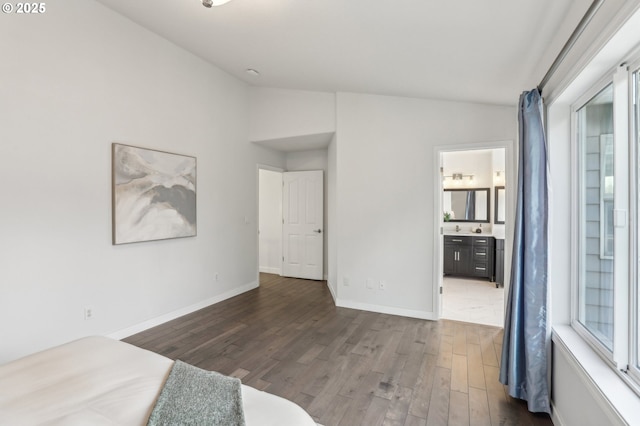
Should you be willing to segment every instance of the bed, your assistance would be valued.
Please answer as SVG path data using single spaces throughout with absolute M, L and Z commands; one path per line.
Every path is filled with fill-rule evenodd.
M 171 359 L 126 343 L 104 337 L 87 337 L 22 358 L 4 365 L 0 366 L 0 424 L 23 425 L 43 424 L 72 426 L 77 425 L 146 425 L 157 398 L 174 363 Z M 242 403 L 246 426 L 295 426 L 316 426 L 316 422 L 300 407 L 289 400 L 241 384 Z

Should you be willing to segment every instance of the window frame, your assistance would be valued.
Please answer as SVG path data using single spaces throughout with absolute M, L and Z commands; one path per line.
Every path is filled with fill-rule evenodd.
M 606 73 L 571 105 L 571 159 L 572 217 L 576 219 L 572 222 L 571 255 L 572 268 L 571 281 L 571 326 L 636 393 L 640 395 L 640 308 L 640 260 L 637 255 L 640 251 L 640 195 L 636 192 L 640 185 L 640 135 L 636 132 L 640 122 L 640 105 L 635 104 L 640 86 L 640 55 L 634 51 L 635 60 L 630 67 L 624 63 Z M 584 275 L 580 269 L 581 241 L 584 231 L 584 210 L 583 175 L 584 148 L 580 144 L 580 135 L 578 111 L 611 84 L 613 91 L 614 179 L 614 258 L 613 335 L 611 351 L 580 321 L 580 306 L 583 306 L 584 294 L 579 290 Z M 635 73 L 639 76 L 634 80 Z
M 583 279 L 583 273 L 580 269 L 581 263 L 581 237 L 585 231 L 584 222 L 585 213 L 582 204 L 584 198 L 582 168 L 583 164 L 584 152 L 580 142 L 580 136 L 582 131 L 578 117 L 579 111 L 589 102 L 610 85 L 613 86 L 613 72 L 609 71 L 577 99 L 571 106 L 571 131 L 572 184 L 572 206 L 571 217 L 575 218 L 572 223 L 572 265 L 571 324 L 574 329 L 611 367 L 615 367 L 613 351 L 608 349 L 580 320 L 580 308 L 583 304 L 585 296 L 580 290 L 580 284 Z M 614 305 L 614 322 L 613 326 L 615 331 L 615 302 Z
M 633 237 L 629 248 L 630 260 L 629 265 L 630 269 L 629 314 L 629 358 L 628 373 L 633 382 L 636 393 L 640 394 L 640 315 L 638 311 L 640 307 L 640 268 L 638 255 L 640 254 L 640 197 L 637 192 L 640 187 L 640 170 L 640 128 L 640 58 L 637 58 L 628 68 L 629 80 L 629 99 L 628 116 L 630 164 L 629 175 L 630 213 L 629 218 L 634 221 L 630 233 Z

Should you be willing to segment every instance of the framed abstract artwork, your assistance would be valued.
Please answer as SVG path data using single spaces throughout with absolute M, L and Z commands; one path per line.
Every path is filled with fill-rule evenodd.
M 147 241 L 196 236 L 196 158 L 172 153 L 113 143 L 112 148 L 112 241 L 113 245 Z

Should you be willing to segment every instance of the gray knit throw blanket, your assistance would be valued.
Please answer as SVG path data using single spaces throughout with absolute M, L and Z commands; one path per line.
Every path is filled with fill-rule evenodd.
M 245 426 L 241 392 L 241 381 L 215 372 L 203 370 L 178 360 L 176 360 L 159 396 L 147 424 L 149 426 L 200 425 L 213 426 L 217 425 L 232 426 Z

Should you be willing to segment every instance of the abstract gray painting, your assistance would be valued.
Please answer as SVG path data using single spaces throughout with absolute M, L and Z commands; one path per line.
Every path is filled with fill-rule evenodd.
M 196 236 L 196 157 L 186 156 L 114 143 L 112 147 L 112 168 L 113 244 L 120 244 L 174 238 Z

